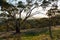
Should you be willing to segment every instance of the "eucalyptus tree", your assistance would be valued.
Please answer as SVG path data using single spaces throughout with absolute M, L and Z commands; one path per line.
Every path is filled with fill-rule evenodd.
M 54 18 L 53 21 L 54 21 L 53 24 L 54 26 L 55 22 L 54 24 L 55 20 L 55 18 L 53 17 L 55 17 L 58 9 L 56 8 L 58 8 L 57 4 L 55 4 L 57 5 L 53 4 L 50 10 L 48 10 L 47 14 L 49 18 L 48 17 L 49 21 L 49 32 L 51 39 L 53 38 L 52 31 L 51 22 L 52 22 L 51 18 Z
M 0 0 L 1 11 L 4 11 L 5 11 L 5 12 L 3 12 L 3 14 L 5 14 L 7 16 L 12 15 L 11 14 L 9 10 L 9 7 L 12 7 L 13 5 L 6 2 L 6 0 Z M 6 24 L 7 26 L 8 25 L 8 24 L 8 20 L 4 20 L 7 22 Z M 6 12 L 6 10 L 9 14 L 9 15 L 6 14 Z M 5 19 L 4 16 L 3 18 Z M 8 26 L 7 27 L 8 30 Z M 2 14 L 2 13 L 1 13 L 1 14 Z
M 37 14 L 37 13 L 36 14 L 31 14 L 32 10 L 34 9 L 37 8 L 38 5 L 37 0 L 33 3 L 34 0 L 32 1 L 32 0 L 26 0 L 27 4 L 25 6 L 22 1 L 18 2 L 18 6 L 14 6 L 15 5 L 9 4 L 8 2 L 4 1 L 1 0 L 1 4 L 0 5 L 1 5 L 1 9 L 2 11 L 7 11 L 8 12 L 8 20 L 9 18 L 15 19 L 15 25 L 16 25 L 16 33 L 20 33 L 20 22 L 19 22 L 21 18 L 21 13 L 24 11 L 26 12 L 26 17 L 23 19 L 22 23 L 25 21 L 30 17 Z M 20 11 L 18 12 L 18 11 Z M 16 17 L 16 16 L 18 16 Z M 18 10 L 19 9 L 19 10 Z M 17 18 L 18 17 L 18 18 Z
M 32 10 L 33 10 L 38 7 L 36 5 L 38 4 L 35 2 L 34 4 L 33 2 L 34 0 L 32 1 L 32 0 L 26 0 L 26 2 L 27 4 L 24 5 L 22 2 L 22 1 L 18 2 L 18 6 L 17 7 L 21 9 L 19 13 L 20 14 L 20 19 L 21 19 L 21 14 L 23 11 L 26 12 L 26 15 L 25 18 L 22 20 L 22 22 L 19 20 L 21 22 L 19 27 L 21 26 L 21 24 L 23 24 L 23 22 L 25 22 L 29 17 L 32 17 L 33 15 L 36 15 L 37 13 L 36 14 L 31 14 Z M 33 6 L 34 6 L 34 7 Z M 32 8 L 33 7 L 33 8 Z M 20 30 L 20 29 L 19 30 Z
M 57 6 L 58 8 L 57 3 L 56 5 L 57 1 L 57 0 L 47 0 L 49 1 L 45 0 L 44 0 L 41 6 L 44 8 L 42 9 L 46 9 L 46 7 L 50 6 L 48 5 L 54 2 L 55 1 L 56 1 L 56 3 L 52 4 L 51 8 L 49 9 L 47 13 L 46 13 L 49 18 L 48 17 L 49 21 L 49 32 L 51 39 L 53 38 L 51 28 L 51 24 L 52 20 L 51 22 L 51 17 L 54 17 L 57 10 Z

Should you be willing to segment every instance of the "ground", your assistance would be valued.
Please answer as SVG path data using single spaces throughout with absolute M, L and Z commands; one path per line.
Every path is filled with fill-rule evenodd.
M 38 29 L 34 28 L 35 29 L 29 29 L 21 30 L 21 35 L 19 34 L 14 35 L 16 34 L 12 34 L 16 31 L 4 32 L 0 32 L 0 40 L 21 40 L 19 39 L 24 40 L 51 40 L 48 29 L 46 28 L 36 28 Z M 53 40 L 60 40 L 60 26 L 56 26 L 58 27 L 52 27 Z

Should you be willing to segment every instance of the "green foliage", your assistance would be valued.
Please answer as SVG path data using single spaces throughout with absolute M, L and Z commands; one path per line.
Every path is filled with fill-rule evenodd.
M 23 8 L 25 8 L 25 6 L 22 1 L 19 1 L 18 3 L 18 7 Z
M 27 3 L 32 3 L 32 0 L 26 0 Z
M 5 7 L 3 8 L 8 8 L 14 5 L 10 4 L 7 2 L 3 0 L 0 1 L 0 6 Z
M 45 18 L 34 20 L 27 20 L 24 22 L 22 22 L 24 23 L 20 25 L 21 29 L 26 29 L 37 28 L 41 28 L 48 27 L 49 25 L 52 26 L 56 25 L 54 26 L 59 25 L 60 25 L 60 16 L 57 15 L 56 17 L 52 17 L 50 20 L 50 21 L 49 23 L 49 19 Z M 9 19 L 11 20 L 7 22 L 7 20 L 5 19 L 2 20 L 1 18 L 2 22 L 0 22 L 0 26 L 1 24 L 3 27 L 4 24 L 7 25 L 8 22 L 9 26 L 8 24 L 9 28 L 7 29 L 14 30 L 15 30 L 15 26 L 13 25 L 15 25 L 15 21 L 13 19 Z M 20 19 L 20 21 L 21 21 L 21 20 Z M 6 27 L 7 27 L 8 26 L 6 26 Z
M 29 32 L 25 32 L 25 36 L 38 36 L 39 34 L 39 32 L 33 31 L 27 31 Z

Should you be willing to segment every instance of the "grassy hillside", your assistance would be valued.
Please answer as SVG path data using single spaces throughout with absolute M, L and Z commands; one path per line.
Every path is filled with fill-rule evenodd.
M 6 35 L 0 38 L 0 40 L 20 40 L 20 37 L 21 37 L 21 40 L 52 40 L 50 39 L 50 36 L 48 31 L 48 29 L 40 29 L 40 31 L 36 31 L 37 29 L 32 31 L 29 30 L 29 31 L 23 32 L 21 33 L 21 35 L 17 34 L 15 35 L 15 34 L 11 34 L 9 35 L 9 33 L 6 34 Z M 53 33 L 53 40 L 60 40 L 60 27 L 54 27 L 54 28 L 52 28 L 53 30 L 52 30 L 52 33 Z M 39 29 L 38 29 L 39 30 Z M 8 35 L 8 36 L 7 36 Z

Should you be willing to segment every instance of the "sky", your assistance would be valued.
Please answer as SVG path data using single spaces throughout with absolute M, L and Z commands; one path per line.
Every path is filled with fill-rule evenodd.
M 18 1 L 26 2 L 26 0 L 18 0 L 16 1 L 12 0 L 8 0 L 6 1 L 14 5 L 16 5 L 18 3 Z M 16 3 L 16 4 L 15 4 L 15 3 Z
M 33 16 L 28 19 L 38 18 L 47 17 L 47 15 L 43 14 L 37 14 Z M 40 8 L 35 8 L 32 12 L 32 13 L 37 12 L 35 11 L 41 11 L 41 13 L 45 13 L 46 11 L 43 12 L 43 11 L 42 7 L 38 7 Z M 16 1 L 8 0 L 6 1 L 14 5 L 15 5 L 15 2 Z M 24 19 L 26 15 L 26 14 L 23 10 L 21 18 L 22 17 Z M 17 1 L 16 2 L 17 4 L 18 2 L 19 1 L 26 2 L 26 0 L 19 0 Z M 38 9 L 39 9 L 40 10 L 38 10 Z M 17 17 L 18 17 L 18 16 L 17 15 Z
M 36 8 L 31 12 L 33 13 L 37 11 L 40 11 L 41 13 L 35 15 L 29 18 L 30 19 L 37 18 L 41 18 L 46 17 L 47 19 L 48 15 L 47 17 L 46 13 L 51 7 L 51 6 L 53 3 L 49 5 L 50 6 L 45 9 L 45 10 L 41 7 Z M 22 15 L 23 20 L 24 19 L 26 15 L 26 14 L 23 10 Z M 14 4 L 15 6 L 15 1 L 10 0 L 6 1 L 9 2 L 13 4 L 13 6 Z M 60 0 L 59 0 L 57 4 L 59 6 L 58 9 L 60 9 Z M 18 2 L 19 1 L 27 2 L 26 1 L 26 0 L 19 0 L 17 1 L 16 2 L 17 4 Z M 42 15 L 42 13 L 43 13 L 43 14 Z
M 36 18 L 34 19 L 40 18 L 44 18 L 42 17 L 47 18 L 49 17 L 46 15 L 47 11 L 51 8 L 52 4 L 56 3 L 54 2 L 50 4 L 49 3 L 49 7 L 46 7 L 45 11 L 42 7 L 35 8 L 32 12 L 33 13 L 37 11 L 40 11 L 41 13 L 35 15 L 29 18 L 30 19 L 31 18 L 32 19 Z M 59 10 L 60 8 L 60 0 L 57 2 L 58 8 Z M 25 14 L 23 13 L 22 12 L 22 18 L 26 17 L 24 16 L 23 15 L 24 14 L 25 16 L 26 13 Z M 47 0 L 47 1 L 48 1 L 49 0 Z M 42 13 L 43 13 L 43 14 L 42 15 Z

